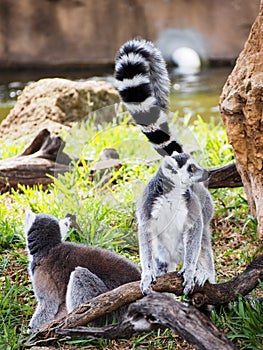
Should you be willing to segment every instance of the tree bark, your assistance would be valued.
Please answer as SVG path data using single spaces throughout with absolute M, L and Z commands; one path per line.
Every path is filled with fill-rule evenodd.
M 208 188 L 218 188 L 229 187 L 231 188 L 236 187 L 242 187 L 243 185 L 240 175 L 237 170 L 235 162 L 230 164 L 216 168 L 212 168 L 208 169 L 210 173 L 210 177 L 208 181 Z
M 88 328 L 84 327 L 73 329 L 65 329 L 57 330 L 57 334 L 64 336 L 70 336 L 71 338 L 88 337 L 96 337 L 113 339 L 124 338 L 129 338 L 142 332 L 161 327 L 169 328 L 174 332 L 179 335 L 198 350 L 210 349 L 217 350 L 232 350 L 237 348 L 226 338 L 226 336 L 217 329 L 208 318 L 194 307 L 178 302 L 173 298 L 164 294 L 154 292 L 142 299 L 130 305 L 127 313 L 123 321 L 117 324 L 104 327 L 98 329 L 94 328 Z
M 237 169 L 241 176 L 243 182 L 247 197 L 251 214 L 257 218 L 258 222 L 258 237 L 263 240 L 263 174 L 262 170 L 263 166 L 263 126 L 262 122 L 263 114 L 263 106 L 262 101 L 263 89 L 263 4 L 261 1 L 260 10 L 252 28 L 248 39 L 243 50 L 238 57 L 236 64 L 223 89 L 220 99 L 220 109 L 222 118 L 226 126 L 229 142 L 233 146 Z
M 72 160 L 63 150 L 65 146 L 65 142 L 58 136 L 52 137 L 46 128 L 39 132 L 29 146 L 20 154 L 12 158 L 0 161 L 0 192 L 2 193 L 10 190 L 10 188 L 17 188 L 18 184 L 32 186 L 37 184 L 41 184 L 45 186 L 53 182 L 53 180 L 48 175 L 55 176 L 59 173 L 65 173 L 69 168 L 69 164 Z
M 122 306 L 133 302 L 143 297 L 140 288 L 139 281 L 129 283 L 121 286 L 109 292 L 102 294 L 83 304 L 71 313 L 65 318 L 53 321 L 45 326 L 32 336 L 27 344 L 40 344 L 37 342 L 46 342 L 62 337 L 57 333 L 57 329 L 66 329 L 73 328 L 85 325 L 97 318 L 105 314 L 116 310 Z M 217 305 L 225 304 L 236 299 L 239 294 L 245 296 L 257 286 L 260 279 L 263 280 L 263 255 L 249 264 L 245 271 L 231 280 L 227 282 L 219 284 L 211 284 L 207 281 L 203 287 L 195 287 L 193 293 L 189 296 L 192 303 L 195 307 L 200 307 L 206 304 Z M 183 291 L 182 285 L 183 279 L 177 275 L 177 272 L 172 272 L 158 277 L 156 285 L 152 285 L 153 290 L 157 292 L 170 292 L 181 296 Z

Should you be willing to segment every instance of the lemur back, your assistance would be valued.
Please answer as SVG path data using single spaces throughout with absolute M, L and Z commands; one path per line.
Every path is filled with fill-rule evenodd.
M 137 208 L 137 213 L 139 232 L 139 244 L 142 269 L 141 288 L 143 293 L 147 293 L 150 289 L 150 284 L 155 281 L 157 275 L 173 270 L 182 262 L 183 266 L 180 272 L 184 277 L 184 293 L 187 294 L 192 291 L 195 283 L 201 285 L 207 280 L 214 283 L 214 267 L 209 226 L 213 213 L 213 204 L 209 192 L 201 182 L 207 179 L 209 175 L 207 171 L 199 167 L 188 154 L 184 153 L 181 145 L 172 135 L 167 121 L 168 97 L 170 83 L 165 63 L 159 50 L 150 42 L 140 39 L 134 39 L 124 44 L 117 55 L 115 69 L 116 84 L 120 95 L 124 103 L 136 122 L 158 153 L 165 157 L 156 175 L 147 185 Z
M 70 223 L 69 217 L 59 221 L 52 216 L 44 214 L 35 214 L 30 211 L 26 213 L 25 228 L 26 238 L 29 257 L 29 271 L 31 276 L 34 292 L 38 302 L 37 308 L 30 322 L 30 329 L 34 331 L 50 321 L 65 315 L 83 302 L 88 300 L 100 294 L 113 289 L 123 284 L 133 281 L 140 280 L 140 273 L 138 268 L 127 259 L 107 250 L 95 247 L 81 245 L 69 242 L 62 242 L 61 240 L 66 233 Z M 101 319 L 98 323 L 101 325 Z

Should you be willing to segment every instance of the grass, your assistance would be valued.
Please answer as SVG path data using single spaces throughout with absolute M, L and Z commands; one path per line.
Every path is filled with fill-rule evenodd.
M 228 333 L 229 339 L 233 341 L 238 340 L 239 345 L 244 349 L 251 349 L 255 350 L 262 349 L 263 339 L 263 332 L 262 328 L 263 320 L 262 305 L 256 300 L 249 300 L 241 296 L 240 295 L 236 302 L 232 302 L 229 306 L 225 307 L 221 307 L 219 311 L 213 315 L 212 320 L 219 327 L 225 329 Z
M 23 230 L 23 220 L 25 208 L 30 207 L 33 211 L 49 213 L 59 218 L 64 217 L 67 213 L 76 214 L 78 222 L 83 231 L 83 235 L 70 231 L 68 236 L 70 240 L 85 244 L 90 244 L 113 250 L 139 264 L 137 236 L 137 226 L 134 214 L 137 200 L 143 188 L 149 179 L 155 172 L 159 164 L 158 157 L 137 127 L 129 123 L 127 115 L 120 113 L 121 116 L 112 123 L 96 124 L 96 117 L 85 124 L 75 126 L 70 133 L 62 135 L 66 142 L 66 152 L 82 157 L 83 166 L 74 165 L 70 172 L 55 179 L 53 184 L 44 190 L 40 185 L 33 188 L 20 186 L 18 191 L 0 195 L 0 233 L 0 349 L 18 349 L 22 340 L 26 335 L 27 326 L 36 304 L 27 272 L 27 260 Z M 262 248 L 257 239 L 256 232 L 257 224 L 255 219 L 250 216 L 243 188 L 234 189 L 211 190 L 215 206 L 215 216 L 212 223 L 213 243 L 218 281 L 225 281 L 240 272 Z M 176 130 L 182 131 L 178 136 L 193 152 L 194 157 L 204 166 L 211 167 L 223 165 L 233 160 L 233 153 L 229 144 L 222 124 L 212 120 L 207 124 L 199 117 L 190 121 L 186 116 L 183 120 L 174 115 L 171 122 L 176 124 Z M 213 312 L 212 320 L 219 327 L 242 349 L 263 349 L 262 328 L 262 306 L 256 303 L 252 304 L 242 297 L 226 308 Z M 62 349 L 85 348 L 124 349 L 190 349 L 192 348 L 169 331 L 165 330 L 141 335 L 130 340 L 111 341 L 102 339 L 70 341 L 57 346 Z M 120 169 L 111 170 L 111 177 L 108 172 L 96 176 L 95 181 L 91 179 L 90 174 L 94 161 L 98 160 L 100 153 L 106 147 L 115 147 L 120 155 L 123 165 Z M 14 144 L 1 140 L 0 145 L 0 159 L 5 159 L 18 153 L 25 147 L 24 142 Z M 262 285 L 252 296 L 252 300 L 263 291 Z

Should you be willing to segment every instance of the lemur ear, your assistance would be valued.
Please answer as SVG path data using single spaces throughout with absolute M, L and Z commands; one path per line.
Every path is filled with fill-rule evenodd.
M 27 233 L 31 227 L 34 221 L 35 221 L 36 216 L 37 215 L 30 210 L 31 209 L 26 209 L 25 213 L 24 228 L 25 233 Z
M 59 223 L 60 231 L 62 240 L 64 239 L 68 231 L 71 224 L 71 220 L 70 217 L 66 217 L 66 218 L 60 220 Z

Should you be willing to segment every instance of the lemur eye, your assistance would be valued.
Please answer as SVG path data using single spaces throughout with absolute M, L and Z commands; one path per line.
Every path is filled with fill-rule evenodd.
M 195 165 L 193 164 L 191 164 L 189 165 L 187 170 L 192 173 L 194 173 L 196 170 L 197 169 Z

